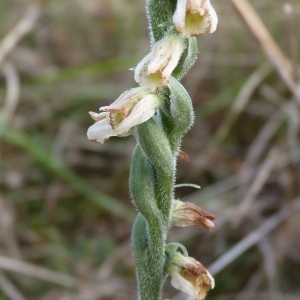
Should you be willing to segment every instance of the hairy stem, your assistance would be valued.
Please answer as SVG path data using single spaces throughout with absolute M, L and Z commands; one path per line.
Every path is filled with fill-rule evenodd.
M 172 19 L 172 16 L 175 10 L 176 6 L 176 1 L 172 0 L 146 0 L 146 7 L 149 24 L 149 30 L 152 44 L 162 38 L 167 30 L 169 23 Z

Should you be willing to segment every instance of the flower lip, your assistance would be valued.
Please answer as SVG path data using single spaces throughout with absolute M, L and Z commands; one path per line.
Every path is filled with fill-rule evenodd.
M 109 123 L 109 119 L 108 113 L 104 112 L 105 113 L 100 113 L 98 114 L 93 112 L 89 112 L 92 117 L 96 122 L 96 123 L 89 127 L 87 133 L 88 139 L 94 142 L 104 143 L 112 136 L 117 136 L 117 134 L 111 127 Z

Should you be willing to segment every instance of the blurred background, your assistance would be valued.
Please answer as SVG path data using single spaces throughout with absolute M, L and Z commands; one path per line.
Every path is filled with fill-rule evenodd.
M 83 300 L 95 300 L 136 299 L 135 269 L 130 248 L 130 234 L 135 212 L 131 204 L 128 189 L 128 175 L 135 142 L 134 137 L 112 138 L 104 145 L 89 142 L 86 137 L 86 130 L 93 122 L 87 113 L 112 102 L 124 91 L 136 86 L 131 69 L 149 52 L 149 41 L 143 1 L 123 0 L 64 0 L 38 1 L 0 0 L 0 89 L 1 125 L 0 230 L 0 299 Z M 217 287 L 209 293 L 207 299 L 279 300 L 300 299 L 300 144 L 299 140 L 300 112 L 299 79 L 300 5 L 298 0 L 252 0 L 250 8 L 244 5 L 245 1 L 213 0 L 213 4 L 219 16 L 219 25 L 215 34 L 198 38 L 199 56 L 197 63 L 182 81 L 192 97 L 196 115 L 195 124 L 183 141 L 182 150 L 189 155 L 189 163 L 179 157 L 178 162 L 177 183 L 193 183 L 202 186 L 200 190 L 185 187 L 176 189 L 176 197 L 184 201 L 192 201 L 217 216 L 216 227 L 211 233 L 201 228 L 171 228 L 168 241 L 184 243 L 190 254 L 204 264 L 215 277 Z M 163 299 L 182 300 L 190 298 L 171 287 L 167 279 Z M 265 27 L 255 19 L 256 13 L 264 23 Z

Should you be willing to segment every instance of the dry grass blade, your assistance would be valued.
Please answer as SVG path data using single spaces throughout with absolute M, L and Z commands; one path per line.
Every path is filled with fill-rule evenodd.
M 4 273 L 0 271 L 0 286 L 3 291 L 7 297 L 8 299 L 15 300 L 24 300 L 26 299 L 7 277 L 6 277 Z
M 264 126 L 259 133 L 256 138 L 251 145 L 248 151 L 245 159 L 243 165 L 243 170 L 246 170 L 256 165 L 259 159 L 262 155 L 271 139 L 281 124 L 283 119 L 282 113 L 283 112 L 279 111 L 272 115 Z
M 131 252 L 131 246 L 129 242 L 126 242 L 126 243 L 111 253 L 109 257 L 106 260 L 101 266 L 97 273 L 96 278 L 100 281 L 108 280 L 111 276 L 113 272 L 114 269 L 119 261 L 129 256 Z
M 251 185 L 247 192 L 245 194 L 244 198 L 242 199 L 240 207 L 238 209 L 237 215 L 237 219 L 236 219 L 238 223 L 244 218 L 246 214 L 251 208 L 253 201 L 267 181 L 268 178 L 273 170 L 274 162 L 278 161 L 280 154 L 277 148 L 272 148 L 269 152 L 268 156 L 267 157 L 254 178 L 254 180 Z
M 19 92 L 20 88 L 19 79 L 18 75 L 14 67 L 9 63 L 4 63 L 5 59 L 9 54 L 24 37 L 33 30 L 40 15 L 40 5 L 36 4 L 32 4 L 22 18 L 17 24 L 3 39 L 0 45 L 0 68 L 2 65 L 3 72 L 7 82 L 7 95 L 4 106 L 3 111 L 3 121 L 7 122 L 11 119 L 17 105 L 19 97 Z
M 218 273 L 239 256 L 251 247 L 257 243 L 265 236 L 273 230 L 283 221 L 291 216 L 293 212 L 300 209 L 300 197 L 297 197 L 292 203 L 285 206 L 277 213 L 262 223 L 258 228 L 253 231 L 242 240 L 239 242 L 222 256 L 213 263 L 208 268 L 213 275 Z
M 0 67 L 4 61 L 6 57 L 23 38 L 33 29 L 40 14 L 41 8 L 40 10 L 40 5 L 36 4 L 32 4 L 28 9 L 24 15 L 23 17 L 11 31 L 5 36 L 0 45 Z
M 8 62 L 7 62 L 3 64 L 2 68 L 7 84 L 7 94 L 4 105 L 3 110 L 3 121 L 5 122 L 9 122 L 12 118 L 16 108 L 19 100 L 20 88 L 20 83 L 18 74 L 16 70 L 12 64 Z
M 275 291 L 271 296 L 269 292 L 256 292 L 248 291 L 244 291 L 242 292 L 234 293 L 230 293 L 226 295 L 216 298 L 219 300 L 231 300 L 235 299 L 251 300 L 255 299 L 260 300 L 297 300 L 299 299 L 299 295 L 295 295 L 287 293 L 276 293 Z M 262 282 L 258 281 L 261 280 L 261 273 L 256 274 L 256 273 L 253 275 L 254 281 L 257 281 L 256 285 L 258 285 Z
M 286 84 L 292 92 L 300 104 L 300 87 L 296 83 L 294 79 L 296 76 L 295 72 L 288 60 L 282 52 L 259 17 L 256 12 L 251 5 L 247 0 L 231 0 L 233 4 L 241 15 L 251 31 L 258 40 L 269 59 L 276 69 Z
M 287 137 L 288 135 L 288 141 L 290 149 L 294 149 L 299 147 L 299 134 L 300 122 L 299 115 L 297 107 L 297 102 L 296 104 L 293 100 L 289 105 L 286 110 L 288 122 L 289 123 Z
M 259 170 L 263 168 L 263 164 L 260 164 L 252 170 L 246 169 L 242 174 L 234 175 L 218 182 L 207 187 L 184 198 L 184 201 L 193 202 L 199 204 L 199 205 L 204 202 L 207 203 L 212 200 L 220 197 L 226 193 L 244 184 L 248 184 L 253 178 L 253 171 L 259 172 Z M 298 163 L 300 159 L 300 149 L 296 148 L 281 154 L 279 158 L 276 161 L 276 163 L 273 163 L 271 167 L 271 171 L 277 170 L 291 163 Z
M 223 141 L 228 134 L 234 123 L 238 117 L 243 111 L 247 105 L 250 100 L 252 95 L 257 88 L 262 82 L 269 73 L 270 71 L 270 67 L 268 64 L 264 64 L 254 71 L 242 87 L 235 100 L 226 118 L 220 126 L 217 132 L 216 137 L 218 141 Z
M 261 252 L 264 259 L 264 267 L 266 275 L 268 282 L 270 294 L 274 294 L 278 292 L 277 289 L 276 283 L 277 271 L 276 260 L 274 250 L 271 245 L 268 239 L 263 239 L 258 243 L 258 247 Z M 275 295 L 271 298 L 275 300 L 277 299 Z
M 15 258 L 19 258 L 22 256 L 21 252 L 22 252 L 18 244 L 18 240 L 16 232 L 16 226 L 15 213 L 9 199 L 6 199 L 0 195 L 0 237 L 3 242 L 4 246 L 11 256 Z
M 299 48 L 297 42 L 297 34 L 294 27 L 295 23 L 295 15 L 294 10 L 292 5 L 286 1 L 283 5 L 283 9 L 285 22 L 285 30 L 287 38 L 286 38 L 288 46 L 289 46 L 289 50 L 291 58 L 293 64 L 297 65 L 298 63 L 298 50 Z M 299 69 L 298 71 L 298 76 L 299 74 Z
M 34 277 L 38 279 L 44 280 L 60 285 L 71 288 L 79 288 L 83 284 L 77 279 L 69 275 L 64 274 L 57 272 L 41 267 L 39 267 L 29 263 L 20 261 L 6 256 L 0 255 L 0 269 L 4 269 L 4 270 L 16 272 L 20 274 L 23 274 L 27 276 Z

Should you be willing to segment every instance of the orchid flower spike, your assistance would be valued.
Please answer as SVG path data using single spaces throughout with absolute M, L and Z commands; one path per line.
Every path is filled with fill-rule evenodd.
M 184 50 L 184 40 L 180 36 L 173 34 L 168 34 L 160 40 L 154 44 L 152 51 L 142 59 L 136 68 L 134 76 L 135 80 L 141 87 L 145 87 L 154 92 L 162 88 L 167 86 L 169 82 L 169 78 L 176 67 Z
M 89 127 L 87 133 L 88 138 L 92 141 L 102 143 L 102 144 L 112 136 L 126 136 L 131 134 L 131 128 L 144 122 L 151 118 L 155 113 L 157 107 L 159 107 L 162 101 L 159 97 L 148 90 L 144 88 L 138 87 L 125 92 L 109 106 L 101 107 L 100 109 L 101 113 L 90 112 L 91 117 L 97 122 Z
M 194 300 L 200 300 L 204 299 L 209 291 L 214 288 L 215 283 L 214 279 L 204 266 L 193 258 L 184 256 L 180 252 L 176 252 L 172 257 L 167 267 L 167 271 L 171 277 L 171 283 L 175 288 L 180 290 L 192 296 Z
M 208 33 L 212 33 L 216 30 L 218 21 L 217 15 L 209 0 L 177 0 L 177 6 L 175 12 L 173 16 L 173 21 L 177 30 L 182 36 L 187 37 L 195 36 L 204 35 Z

